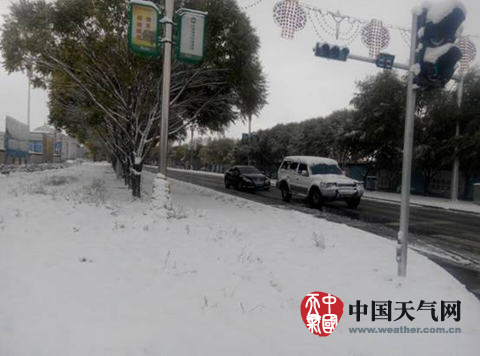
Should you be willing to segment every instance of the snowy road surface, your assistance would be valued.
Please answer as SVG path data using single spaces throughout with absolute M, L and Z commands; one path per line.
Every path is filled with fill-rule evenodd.
M 46 355 L 132 356 L 139 355 L 289 355 L 335 354 L 342 355 L 476 355 L 480 344 L 480 304 L 472 294 L 441 268 L 415 252 L 409 253 L 409 275 L 406 280 L 395 277 L 394 243 L 369 233 L 293 211 L 277 209 L 189 184 L 175 181 L 171 187 L 173 208 L 169 210 L 148 200 L 133 201 L 121 182 L 116 180 L 108 165 L 87 163 L 62 170 L 14 174 L 0 179 L 0 356 Z M 398 302 L 461 301 L 461 321 L 433 322 L 429 311 L 411 311 L 416 320 L 382 321 L 372 322 L 370 313 L 359 322 L 348 311 L 348 306 L 358 300 L 369 305 L 373 300 Z M 300 317 L 300 304 L 305 295 L 316 290 L 334 294 L 345 302 L 344 313 L 332 336 L 321 338 L 309 333 Z M 462 334 L 350 334 L 349 327 L 460 327 Z

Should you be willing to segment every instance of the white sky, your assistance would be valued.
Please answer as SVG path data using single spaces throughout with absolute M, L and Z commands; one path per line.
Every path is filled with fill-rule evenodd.
M 316 42 L 323 42 L 316 34 L 310 21 L 302 31 L 297 32 L 293 40 L 280 39 L 280 29 L 274 22 L 272 16 L 273 5 L 280 0 L 263 0 L 260 4 L 247 10 L 253 25 L 256 29 L 261 41 L 260 55 L 269 84 L 269 103 L 253 121 L 252 129 L 256 130 L 271 127 L 278 123 L 296 122 L 314 117 L 325 116 L 333 111 L 348 106 L 355 89 L 355 82 L 379 71 L 374 65 L 350 60 L 346 62 L 330 61 L 313 56 L 312 48 Z M 302 0 L 306 4 L 327 10 L 336 11 L 363 19 L 379 19 L 388 24 L 404 27 L 411 27 L 411 8 L 422 3 L 418 0 Z M 4 116 L 9 115 L 27 123 L 27 80 L 25 75 L 21 73 L 8 74 L 0 68 L 0 131 L 4 131 Z M 48 118 L 47 93 L 41 90 L 32 90 L 31 113 L 31 128 L 43 125 Z M 480 35 L 480 0 L 463 0 L 467 10 L 464 34 Z M 396 55 L 396 62 L 407 63 L 408 50 L 398 31 L 390 30 L 391 39 L 390 46 L 383 51 Z M 237 137 L 248 130 L 246 124 L 239 123 L 229 128 L 226 136 Z M 358 38 L 350 47 L 352 53 L 368 56 L 368 51 Z M 0 15 L 8 13 L 8 7 L 12 0 L 0 0 Z M 479 52 L 480 50 L 480 38 L 472 38 Z M 236 0 L 240 3 L 251 4 L 258 0 Z M 325 34 L 325 40 L 334 43 L 335 39 Z M 479 63 L 478 57 L 473 63 Z

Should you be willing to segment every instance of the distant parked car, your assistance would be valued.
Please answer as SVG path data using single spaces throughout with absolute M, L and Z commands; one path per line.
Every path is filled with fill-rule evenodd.
M 231 186 L 239 190 L 269 190 L 271 184 L 270 179 L 253 166 L 234 166 L 227 170 L 224 177 L 225 186 L 228 190 Z
M 364 188 L 362 183 L 353 179 L 346 177 L 336 161 L 328 158 L 303 156 L 291 156 L 284 159 L 279 169 L 278 174 L 277 186 L 281 191 L 282 199 L 287 202 L 294 196 L 307 199 L 315 206 L 319 206 L 326 201 L 343 200 L 352 208 L 357 208 L 364 193 Z

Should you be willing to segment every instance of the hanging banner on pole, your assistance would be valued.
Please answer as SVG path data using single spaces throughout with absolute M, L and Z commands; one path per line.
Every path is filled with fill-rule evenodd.
M 160 56 L 160 42 L 159 40 L 161 28 L 159 25 L 159 17 L 161 13 L 157 6 L 155 4 L 148 1 L 140 0 L 130 0 L 130 6 L 128 36 L 129 45 L 130 49 L 136 53 L 144 55 L 155 56 Z
M 207 13 L 188 9 L 182 9 L 178 11 L 177 26 L 178 31 L 177 58 L 178 60 L 189 63 L 197 63 L 203 60 L 205 53 L 205 48 Z

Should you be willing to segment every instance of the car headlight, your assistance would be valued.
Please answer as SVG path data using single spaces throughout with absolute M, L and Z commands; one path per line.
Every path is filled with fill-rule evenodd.
M 242 180 L 247 183 L 252 183 L 252 180 L 251 179 L 246 177 L 242 177 Z
M 327 188 L 336 187 L 337 185 L 337 183 L 333 182 L 334 183 L 330 183 L 332 182 L 326 183 L 325 182 L 321 184 L 321 186 Z

